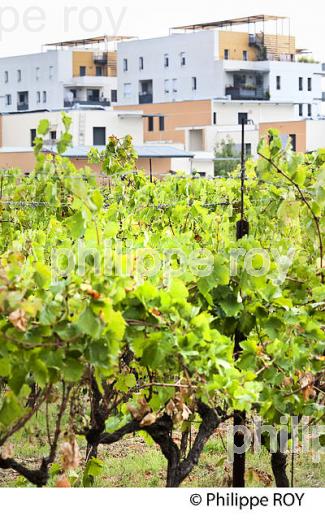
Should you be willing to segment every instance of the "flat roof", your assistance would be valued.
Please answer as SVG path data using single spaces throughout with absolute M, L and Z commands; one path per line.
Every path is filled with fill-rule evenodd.
M 106 42 L 116 42 L 126 40 L 134 39 L 134 36 L 128 36 L 118 35 L 114 36 L 106 35 L 101 36 L 86 38 L 78 39 L 65 41 L 50 43 L 45 44 L 45 46 L 62 46 L 66 47 L 72 46 L 70 47 L 81 45 L 88 45 L 101 43 Z
M 283 16 L 279 16 L 260 14 L 262 15 L 257 15 L 238 18 L 228 19 L 220 21 L 211 22 L 188 25 L 175 27 L 172 27 L 173 30 L 185 30 L 206 29 L 218 27 L 223 27 L 227 26 L 248 24 L 252 23 L 274 21 L 288 19 L 288 17 Z
M 195 154 L 190 152 L 185 151 L 172 146 L 166 145 L 135 145 L 134 147 L 137 153 L 139 158 L 152 158 L 150 159 L 159 158 L 193 158 Z M 74 146 L 76 147 L 71 147 L 61 155 L 65 157 L 76 158 L 87 158 L 90 151 L 93 148 L 97 149 L 100 152 L 105 150 L 105 146 Z M 56 146 L 44 146 L 44 152 L 57 153 Z

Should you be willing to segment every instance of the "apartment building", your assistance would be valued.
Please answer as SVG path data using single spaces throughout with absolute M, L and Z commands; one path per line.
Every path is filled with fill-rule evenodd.
M 44 52 L 19 56 L 0 58 L 0 113 L 42 110 L 46 109 L 51 110 L 74 106 L 75 104 L 92 106 L 96 105 L 107 106 L 117 102 L 117 58 L 116 43 L 127 37 L 107 37 L 103 36 L 93 38 L 48 44 L 44 46 Z
M 117 111 L 112 108 L 89 107 L 79 108 L 68 109 L 68 113 L 72 120 L 70 131 L 72 138 L 72 144 L 63 156 L 70 158 L 77 168 L 89 166 L 95 171 L 100 171 L 100 167 L 88 163 L 89 150 L 93 147 L 103 150 L 111 134 L 120 137 L 131 134 L 138 157 L 136 165 L 139 170 L 145 170 L 148 174 L 159 175 L 180 170 L 190 174 L 195 170 L 213 176 L 213 161 L 211 157 L 205 155 L 196 157 L 194 153 L 188 152 L 181 147 L 172 146 L 161 143 L 157 145 L 152 143 L 145 144 L 143 133 L 143 111 Z M 25 112 L 0 115 L 0 168 L 19 168 L 26 172 L 30 172 L 35 167 L 35 158 L 32 147 L 39 123 L 43 119 L 47 119 L 49 123 L 49 131 L 44 141 L 44 152 L 56 154 L 56 142 L 63 130 L 61 110 L 47 111 Z
M 325 72 L 320 64 L 305 56 L 302 50 L 297 48 L 295 37 L 290 34 L 289 22 L 284 17 L 262 15 L 172 28 L 168 36 L 144 40 L 132 40 L 118 43 L 118 78 L 119 108 L 135 109 L 140 107 L 148 117 L 144 121 L 145 141 L 180 143 L 188 150 L 211 152 L 223 139 L 232 139 L 238 147 L 241 136 L 237 118 L 240 113 L 247 113 L 249 123 L 246 130 L 246 152 L 255 155 L 260 134 L 259 126 L 263 123 L 316 120 L 322 117 L 322 80 Z M 266 28 L 269 24 L 273 25 L 271 32 Z
M 267 101 L 279 103 L 295 103 L 297 117 L 315 117 L 320 113 L 322 66 L 317 63 L 302 62 L 294 36 L 281 34 L 268 34 L 264 32 L 236 32 L 233 28 L 247 23 L 250 31 L 257 23 L 282 22 L 282 17 L 260 15 L 259 16 L 174 28 L 168 36 L 150 39 L 126 41 L 118 43 L 118 88 L 120 95 L 119 104 L 130 105 L 206 99 L 211 98 L 233 101 Z

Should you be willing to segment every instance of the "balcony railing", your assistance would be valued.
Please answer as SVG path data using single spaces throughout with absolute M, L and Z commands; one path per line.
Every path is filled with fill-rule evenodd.
M 17 110 L 20 111 L 25 111 L 29 109 L 29 104 L 25 102 L 23 103 L 17 103 Z
M 264 90 L 263 88 L 257 88 L 253 89 L 251 88 L 247 88 L 243 87 L 226 87 L 226 96 L 230 96 L 232 100 L 269 100 L 269 92 Z
M 107 65 L 108 61 L 108 58 L 106 53 L 94 53 L 93 58 L 95 64 L 102 65 Z
M 98 100 L 96 101 L 94 100 L 80 101 L 76 99 L 72 101 L 65 100 L 64 103 L 64 107 L 69 108 L 71 108 L 77 105 L 84 106 L 101 106 L 105 107 L 106 106 L 110 106 L 110 101 L 106 100 Z
M 149 93 L 144 93 L 146 94 L 139 94 L 139 104 L 142 104 L 153 103 L 153 94 Z

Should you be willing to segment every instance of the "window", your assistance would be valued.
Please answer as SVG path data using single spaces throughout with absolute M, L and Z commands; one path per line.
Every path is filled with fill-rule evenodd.
M 17 81 L 20 82 L 21 82 L 22 78 L 22 72 L 19 68 L 19 70 L 17 70 Z
M 164 82 L 164 88 L 165 94 L 169 94 L 170 88 L 170 84 L 169 79 L 166 79 Z
M 9 75 L 8 71 L 5 71 L 4 74 L 4 79 L 5 83 L 8 83 L 9 81 Z
M 281 76 L 276 76 L 276 89 L 279 90 L 281 89 Z
M 224 59 L 227 60 L 229 59 L 229 49 L 224 49 Z
M 303 115 L 303 104 L 299 104 L 299 116 L 302 117 Z
M 40 78 L 40 69 L 41 68 L 37 67 L 36 66 L 35 73 L 36 80 L 39 80 Z
M 299 77 L 299 91 L 302 91 L 303 89 L 303 77 Z
M 32 147 L 34 146 L 34 142 L 36 138 L 36 129 L 31 129 L 30 132 L 30 142 Z
M 293 151 L 295 152 L 296 150 L 296 134 L 289 134 L 289 138 L 291 142 L 291 146 Z
M 312 78 L 309 77 L 307 81 L 308 85 L 307 84 L 308 91 L 312 91 Z
M 43 103 L 46 103 L 47 101 L 47 92 L 45 91 L 43 91 Z
M 178 92 L 177 85 L 177 79 L 173 79 L 173 92 L 176 93 Z
M 86 76 L 86 66 L 80 66 L 79 71 L 80 78 L 81 77 Z
M 57 132 L 55 131 L 50 131 L 50 139 L 53 141 L 55 141 L 57 137 Z
M 170 55 L 166 54 L 164 56 L 164 67 L 167 68 L 169 67 L 169 56 Z
M 93 145 L 101 146 L 106 144 L 106 128 L 104 127 L 93 127 Z
M 308 117 L 312 117 L 312 105 L 310 104 L 308 104 Z
M 153 132 L 154 130 L 154 118 L 153 116 L 149 116 L 148 119 L 148 130 L 149 132 Z
M 9 94 L 8 93 L 5 97 L 5 104 L 8 106 L 12 104 L 12 96 Z
M 126 72 L 128 71 L 128 61 L 125 57 L 123 60 L 123 71 Z
M 159 116 L 159 131 L 164 131 L 165 129 L 165 117 L 163 116 Z
M 195 91 L 197 90 L 197 77 L 192 77 L 192 90 Z
M 54 76 L 54 68 L 53 66 L 49 66 L 49 79 L 52 79 Z
M 117 90 L 111 90 L 111 102 L 116 103 L 117 103 Z
M 186 56 L 185 52 L 181 52 L 180 55 L 180 60 L 181 66 L 185 66 L 186 64 Z
M 131 97 L 131 83 L 124 83 L 124 87 L 123 94 L 125 98 Z
M 248 60 L 248 52 L 249 51 L 245 50 L 243 52 L 243 60 L 246 61 Z
M 37 91 L 36 95 L 36 99 L 37 103 L 40 103 L 41 101 L 41 92 L 39 91 Z
M 213 125 L 217 125 L 217 112 L 213 112 Z
M 245 143 L 245 155 L 246 157 L 250 157 L 252 154 L 252 147 L 251 143 Z
M 139 70 L 143 70 L 144 68 L 144 59 L 145 58 L 141 57 L 139 59 Z
M 96 66 L 96 76 L 98 76 L 98 77 L 103 75 L 103 71 L 101 66 Z

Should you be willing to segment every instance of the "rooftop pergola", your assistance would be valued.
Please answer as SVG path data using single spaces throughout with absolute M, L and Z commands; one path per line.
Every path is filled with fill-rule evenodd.
M 46 47 L 70 47 L 87 46 L 98 45 L 102 43 L 111 43 L 134 39 L 134 36 L 121 36 L 117 35 L 117 36 L 104 35 L 90 38 L 84 38 L 72 40 L 58 42 L 50 43 L 45 44 Z
M 281 20 L 288 20 L 289 17 L 260 14 L 262 15 L 258 15 L 236 18 L 219 21 L 187 25 L 184 26 L 172 27 L 171 30 L 194 30 L 192 31 L 199 30 L 210 29 L 226 27 L 232 27 L 232 26 L 249 24 L 262 23 L 273 21 L 277 22 Z

